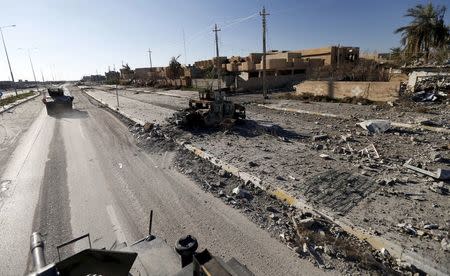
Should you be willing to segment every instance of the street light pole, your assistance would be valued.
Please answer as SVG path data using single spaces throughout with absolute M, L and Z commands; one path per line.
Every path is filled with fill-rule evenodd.
M 117 110 L 119 110 L 119 99 L 118 90 L 118 86 L 116 83 L 116 94 L 117 106 Z
M 35 73 L 31 57 L 29 49 L 28 50 L 28 54 L 30 62 L 30 63 L 32 70 L 33 75 L 35 83 L 37 84 L 36 76 Z
M 149 54 L 149 58 L 150 68 L 154 67 L 152 65 L 152 57 L 151 56 L 152 52 L 149 48 L 148 52 Z
M 15 25 L 10 25 L 8 26 L 4 26 L 0 27 L 0 32 L 2 39 L 3 44 L 5 53 L 6 55 L 9 68 L 10 72 L 11 78 L 15 92 L 16 96 L 18 95 L 17 90 L 17 88 L 15 84 L 13 73 L 12 71 L 10 62 L 9 57 L 6 46 L 2 29 L 5 28 L 11 27 L 15 27 Z
M 34 68 L 33 63 L 31 58 L 30 49 L 28 48 L 26 49 L 28 54 L 28 55 L 32 71 L 35 83 L 37 84 L 37 81 Z M 22 48 L 21 48 L 18 49 L 21 50 L 26 50 Z M 32 48 L 35 49 L 37 48 Z

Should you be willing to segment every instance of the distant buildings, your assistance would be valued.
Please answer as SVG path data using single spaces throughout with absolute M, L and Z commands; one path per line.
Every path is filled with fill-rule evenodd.
M 116 71 L 107 71 L 109 72 L 105 72 L 105 74 L 106 82 L 111 84 L 118 83 L 120 79 L 120 73 Z
M 87 82 L 101 82 L 106 80 L 106 77 L 102 75 L 92 75 L 88 76 L 83 76 L 82 81 Z
M 288 51 L 268 51 L 266 59 L 266 74 L 270 88 L 275 88 L 282 87 L 303 80 L 308 79 L 312 74 L 325 68 L 330 71 L 343 65 L 355 64 L 359 61 L 360 55 L 359 47 L 337 46 L 330 46 L 319 48 Z M 183 66 L 181 75 L 176 83 L 182 85 L 187 85 L 191 84 L 195 86 L 201 87 L 205 85 L 211 86 L 212 79 L 217 78 L 217 64 L 221 65 L 223 87 L 238 89 L 257 90 L 261 88 L 262 84 L 262 74 L 263 68 L 262 61 L 263 53 L 251 53 L 245 57 L 235 56 L 229 57 L 220 57 L 218 62 L 216 57 L 208 60 L 197 61 L 191 66 Z M 150 85 L 163 82 L 169 84 L 174 82 L 174 78 L 169 74 L 167 67 L 137 68 L 133 70 L 127 65 L 120 69 L 120 81 L 123 83 L 134 83 L 144 85 Z M 117 73 L 106 78 L 109 79 L 117 77 Z

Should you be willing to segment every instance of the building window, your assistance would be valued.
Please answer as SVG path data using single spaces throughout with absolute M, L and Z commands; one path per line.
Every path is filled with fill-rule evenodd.
M 259 72 L 255 71 L 257 72 L 249 72 L 249 78 L 258 78 L 259 76 Z
M 280 70 L 279 72 L 278 70 L 278 75 L 291 75 L 292 74 L 292 70 Z
M 294 69 L 294 74 L 305 74 L 306 72 L 306 70 L 304 69 L 296 69 L 295 71 Z

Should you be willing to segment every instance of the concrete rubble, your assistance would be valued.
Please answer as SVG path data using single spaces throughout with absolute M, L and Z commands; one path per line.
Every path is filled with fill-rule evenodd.
M 368 131 L 370 133 L 381 133 L 385 132 L 391 128 L 391 124 L 390 121 L 386 120 L 367 120 L 357 124 L 360 126 L 364 129 Z
M 450 137 L 444 133 L 418 128 L 413 130 L 400 127 L 391 122 L 414 123 L 420 118 L 443 123 L 439 126 L 450 130 L 450 110 L 443 103 L 437 103 L 423 111 L 421 106 L 412 108 L 401 103 L 394 105 L 357 105 L 334 103 L 306 103 L 273 99 L 267 104 L 282 105 L 313 112 L 326 111 L 330 113 L 347 115 L 347 118 L 294 113 L 269 109 L 258 106 L 253 95 L 234 96 L 233 101 L 246 106 L 247 119 L 229 129 L 218 128 L 208 129 L 197 128 L 181 129 L 174 124 L 148 115 L 138 115 L 145 122 L 153 122 L 153 126 L 129 125 L 141 148 L 162 154 L 167 151 L 177 151 L 173 163 L 180 171 L 193 178 L 204 190 L 212 193 L 233 208 L 239 209 L 252 220 L 288 246 L 301 258 L 307 258 L 324 269 L 335 269 L 344 274 L 359 274 L 363 271 L 390 274 L 397 272 L 412 275 L 421 271 L 406 262 L 394 258 L 391 251 L 385 248 L 375 250 L 365 242 L 349 234 L 328 219 L 314 214 L 300 211 L 275 199 L 250 183 L 244 183 L 235 176 L 190 153 L 179 145 L 191 144 L 262 180 L 261 185 L 268 190 L 279 187 L 293 197 L 298 198 L 337 219 L 345 219 L 367 230 L 371 235 L 392 241 L 401 246 L 404 252 L 411 252 L 431 260 L 445 271 L 449 271 L 449 251 L 450 209 L 448 172 L 450 168 Z M 137 111 L 165 106 L 173 113 L 184 108 L 185 99 L 159 95 L 128 92 L 124 94 Z M 183 95 L 195 97 L 195 93 L 179 92 Z

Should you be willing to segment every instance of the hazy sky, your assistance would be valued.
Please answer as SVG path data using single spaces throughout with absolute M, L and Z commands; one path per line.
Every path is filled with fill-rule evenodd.
M 362 51 L 385 51 L 399 44 L 399 36 L 393 34 L 393 30 L 407 23 L 409 19 L 402 17 L 407 8 L 428 1 L 390 0 L 223 0 L 140 0 L 0 0 L 0 26 L 16 24 L 16 28 L 3 29 L 15 78 L 33 80 L 27 53 L 17 48 L 36 48 L 31 53 L 37 77 L 41 80 L 41 70 L 45 79 L 79 79 L 86 74 L 104 73 L 109 66 L 119 68 L 123 61 L 133 67 L 149 67 L 148 48 L 153 51 L 152 58 L 154 66 L 166 66 L 171 56 L 181 55 L 180 61 L 191 63 L 196 60 L 210 58 L 215 55 L 214 38 L 212 31 L 213 24 L 217 23 L 223 29 L 219 34 L 221 55 L 246 55 L 250 52 L 261 51 L 261 19 L 257 12 L 265 5 L 270 15 L 268 19 L 268 49 L 288 50 L 333 45 L 359 46 Z M 0 80 L 9 80 L 9 72 L 3 47 L 0 47 Z M 434 4 L 449 4 L 448 0 L 435 0 Z M 183 45 L 183 29 L 186 37 L 186 58 Z M 445 21 L 449 23 L 448 13 Z

